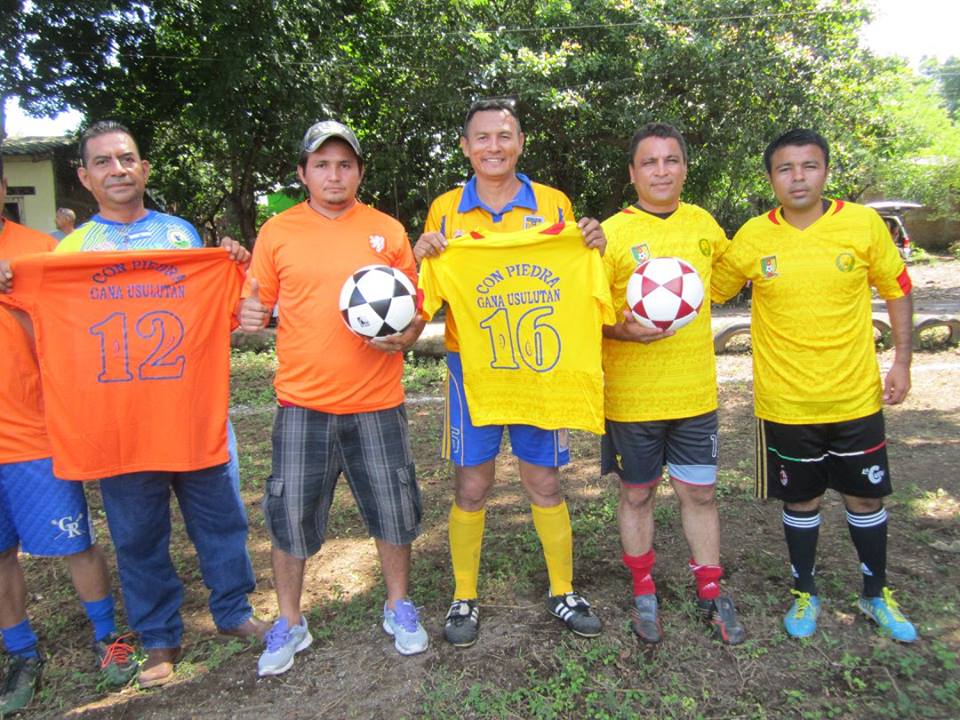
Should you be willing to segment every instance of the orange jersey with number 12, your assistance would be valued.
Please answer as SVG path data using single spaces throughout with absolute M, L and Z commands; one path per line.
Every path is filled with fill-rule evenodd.
M 182 251 L 112 252 L 29 255 L 13 260 L 14 291 L 0 300 L 28 312 L 33 319 L 45 404 L 45 415 L 57 476 L 68 480 L 89 480 L 137 471 L 191 471 L 223 463 L 228 459 L 226 428 L 229 397 L 229 333 L 243 278 L 238 266 L 220 249 L 193 249 Z

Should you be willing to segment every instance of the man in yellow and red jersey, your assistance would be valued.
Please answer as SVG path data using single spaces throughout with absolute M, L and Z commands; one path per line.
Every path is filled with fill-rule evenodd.
M 652 572 L 655 560 L 653 512 L 657 487 L 667 466 L 671 484 L 679 500 L 683 528 L 691 554 L 690 564 L 701 612 L 723 642 L 736 645 L 746 638 L 730 597 L 721 594 L 720 537 L 716 495 L 718 436 L 716 376 L 709 303 L 704 304 L 694 321 L 674 333 L 643 328 L 627 309 L 616 325 L 603 327 L 606 433 L 602 438 L 601 473 L 616 472 L 622 482 L 618 518 L 624 561 L 633 579 L 632 628 L 641 640 L 656 644 L 662 637 L 658 603 Z M 628 169 L 638 200 L 602 223 L 608 240 L 604 261 L 615 309 L 626 308 L 626 287 L 639 263 L 655 257 L 677 256 L 695 268 L 707 287 L 713 267 L 729 245 L 724 232 L 706 210 L 680 201 L 687 172 L 687 146 L 681 133 L 670 125 L 649 122 L 634 134 L 630 146 Z
M 524 146 L 524 135 L 512 100 L 493 99 L 476 102 L 467 113 L 459 142 L 475 173 L 464 186 L 447 192 L 432 202 L 424 230 L 413 250 L 418 261 L 445 251 L 448 240 L 473 231 L 514 232 L 546 223 L 574 222 L 571 202 L 561 191 L 533 182 L 515 169 Z M 456 491 L 449 518 L 449 537 L 455 584 L 454 598 L 445 620 L 444 637 L 455 646 L 466 647 L 476 642 L 479 627 L 478 590 L 479 565 L 485 516 L 485 503 L 495 481 L 495 460 L 499 450 L 504 425 L 473 425 L 467 404 L 455 317 L 447 308 L 445 339 L 448 369 L 448 399 L 445 418 L 444 456 L 454 462 Z M 572 535 L 568 510 L 559 489 L 559 466 L 568 463 L 567 430 L 547 430 L 530 425 L 508 424 L 513 452 L 519 459 L 520 478 L 529 497 L 534 523 L 544 551 L 550 583 L 547 608 L 574 632 L 587 638 L 598 635 L 602 627 L 584 598 L 573 590 Z M 586 245 L 602 252 L 606 242 L 598 221 L 583 217 L 578 224 Z
M 814 578 L 821 500 L 828 487 L 842 494 L 850 535 L 859 557 L 864 582 L 858 608 L 886 635 L 904 643 L 916 640 L 916 630 L 900 611 L 886 583 L 887 514 L 881 499 L 891 493 L 882 405 L 902 403 L 910 389 L 912 299 L 910 278 L 879 214 L 857 204 L 822 197 L 829 171 L 829 148 L 825 139 L 813 130 L 794 129 L 773 140 L 764 153 L 765 170 L 781 206 L 744 224 L 713 273 L 712 292 L 715 301 L 730 299 L 748 279 L 753 285 L 752 326 L 755 409 L 757 420 L 757 495 L 783 501 L 782 519 L 794 578 L 796 599 L 783 621 L 788 634 L 796 638 L 813 635 L 821 605 Z M 874 346 L 871 310 L 871 285 L 886 302 L 895 344 L 895 360 L 881 384 Z

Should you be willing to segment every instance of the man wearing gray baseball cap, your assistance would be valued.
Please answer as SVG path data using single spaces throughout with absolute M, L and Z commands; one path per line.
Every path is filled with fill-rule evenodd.
M 345 141 L 353 151 L 362 164 L 362 154 L 357 137 L 349 127 L 335 120 L 326 120 L 315 123 L 307 130 L 301 144 L 301 160 L 307 155 L 316 151 L 328 140 L 335 138 Z
M 300 606 L 306 559 L 319 551 L 324 541 L 328 515 L 338 477 L 343 471 L 378 552 L 387 593 L 383 611 L 383 629 L 393 637 L 396 651 L 406 656 L 427 650 L 428 637 L 407 594 L 411 545 L 420 532 L 421 502 L 409 440 L 402 384 L 403 354 L 415 341 L 425 325 L 418 317 L 405 332 L 367 341 L 349 331 L 341 319 L 338 301 L 343 281 L 364 265 L 385 265 L 399 269 L 416 284 L 416 266 L 406 232 L 398 221 L 356 199 L 363 174 L 361 147 L 351 128 L 330 119 L 309 127 L 300 146 L 297 175 L 307 190 L 309 199 L 269 219 L 260 230 L 240 310 L 240 326 L 247 332 L 265 327 L 274 305 L 279 305 L 275 386 L 278 404 L 273 433 L 272 475 L 267 479 L 263 508 L 272 543 L 272 567 L 280 614 L 265 638 L 266 647 L 258 663 L 259 675 L 278 675 L 291 669 L 295 655 L 313 642 Z

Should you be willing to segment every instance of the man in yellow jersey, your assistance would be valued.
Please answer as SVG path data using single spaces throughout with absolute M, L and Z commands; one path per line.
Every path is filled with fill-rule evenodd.
M 768 146 L 763 156 L 768 178 L 781 207 L 746 222 L 713 272 L 712 295 L 717 302 L 733 297 L 748 279 L 753 283 L 752 327 L 755 409 L 757 419 L 757 495 L 776 497 L 784 503 L 782 517 L 797 597 L 783 621 L 789 635 L 802 638 L 814 634 L 821 605 L 814 578 L 821 498 L 828 487 L 842 494 L 850 535 L 859 557 L 864 582 L 858 608 L 887 636 L 904 643 L 916 640 L 916 629 L 903 615 L 886 584 L 887 514 L 881 499 L 891 493 L 882 405 L 902 403 L 910 389 L 912 299 L 910 278 L 880 216 L 870 208 L 821 196 L 829 172 L 829 147 L 824 138 L 812 130 L 796 129 L 781 135 Z M 882 384 L 874 347 L 871 310 L 871 285 L 886 302 L 895 346 L 895 359 Z
M 572 203 L 561 191 L 533 182 L 515 170 L 524 145 L 524 136 L 512 100 L 495 99 L 476 102 L 467 113 L 459 143 L 475 174 L 464 186 L 440 195 L 431 205 L 424 231 L 413 249 L 418 262 L 443 252 L 449 239 L 474 230 L 513 232 L 545 223 L 573 222 Z M 456 491 L 449 518 L 449 536 L 455 584 L 454 598 L 445 620 L 444 637 L 457 648 L 475 644 L 479 630 L 478 580 L 486 501 L 495 482 L 495 459 L 498 454 L 504 425 L 473 426 L 466 402 L 455 319 L 447 309 L 445 342 L 448 367 L 448 396 L 443 444 L 444 456 L 454 462 Z M 546 430 L 529 425 L 508 425 L 513 453 L 518 457 L 521 480 L 529 497 L 535 528 L 542 544 L 550 583 L 547 608 L 576 634 L 587 637 L 598 636 L 602 626 L 585 599 L 573 589 L 572 534 L 569 515 L 559 487 L 559 466 L 570 461 L 565 430 Z M 606 242 L 598 221 L 584 217 L 578 222 L 585 244 L 602 252 Z
M 623 557 L 633 579 L 632 629 L 642 641 L 656 644 L 662 637 L 657 595 L 652 575 L 655 560 L 653 507 L 665 464 L 680 506 L 683 529 L 692 555 L 689 564 L 695 580 L 698 606 L 723 643 L 738 644 L 746 638 L 731 599 L 720 593 L 719 519 L 715 492 L 718 438 L 716 377 L 709 303 L 704 304 L 694 322 L 674 333 L 644 328 L 627 309 L 618 324 L 604 327 L 604 359 L 606 431 L 601 443 L 601 473 L 616 472 L 622 482 L 618 515 Z M 696 269 L 706 286 L 710 283 L 711 269 L 729 245 L 724 232 L 706 210 L 680 201 L 687 172 L 687 147 L 682 134 L 670 125 L 650 122 L 635 133 L 630 145 L 628 170 L 639 200 L 602 223 L 609 243 L 604 259 L 615 309 L 626 308 L 626 286 L 637 265 L 651 257 L 678 256 Z

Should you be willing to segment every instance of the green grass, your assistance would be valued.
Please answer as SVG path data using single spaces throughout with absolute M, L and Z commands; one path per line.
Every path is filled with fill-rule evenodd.
M 729 412 L 718 486 L 727 588 L 733 593 L 748 631 L 747 643 L 730 649 L 713 640 L 695 611 L 677 500 L 663 483 L 656 503 L 656 578 L 661 595 L 665 641 L 655 648 L 639 644 L 629 630 L 629 575 L 621 564 L 616 517 L 618 486 L 614 479 L 597 477 L 597 437 L 571 432 L 572 465 L 562 474 L 574 530 L 575 579 L 605 623 L 604 635 L 592 641 L 575 638 L 544 611 L 543 600 L 547 580 L 541 550 L 511 458 L 501 462 L 487 520 L 481 567 L 482 638 L 475 647 L 461 652 L 444 644 L 440 628 L 453 588 L 446 537 L 446 519 L 452 496 L 451 468 L 438 458 L 439 404 L 427 402 L 409 405 L 411 436 L 424 503 L 423 534 L 413 547 L 410 590 L 431 636 L 432 649 L 419 659 L 397 660 L 378 624 L 385 591 L 370 543 L 345 482 L 337 490 L 330 516 L 331 544 L 309 561 L 304 610 L 317 642 L 289 675 L 276 681 L 254 679 L 258 646 L 213 635 L 195 555 L 176 512 L 171 553 L 185 582 L 186 661 L 177 669 L 184 685 L 147 694 L 130 690 L 106 696 L 115 708 L 84 712 L 83 717 L 187 717 L 197 713 L 223 719 L 240 707 L 268 707 L 263 716 L 307 716 L 313 708 L 336 707 L 336 717 L 453 719 L 693 719 L 960 718 L 960 573 L 951 555 L 936 551 L 933 543 L 958 538 L 958 488 L 954 477 L 933 471 L 958 463 L 956 444 L 942 443 L 936 463 L 919 468 L 930 449 L 898 447 L 892 457 L 901 470 L 891 508 L 891 572 L 898 599 L 921 633 L 920 642 L 907 646 L 879 638 L 854 607 L 860 577 L 837 499 L 825 503 L 817 574 L 825 606 L 817 635 L 800 643 L 785 637 L 780 620 L 789 603 L 789 570 L 776 506 L 752 500 L 752 443 L 739 441 L 753 432 L 749 413 Z M 24 556 L 31 617 L 49 656 L 38 708 L 24 718 L 58 717 L 105 696 L 92 662 L 87 625 L 62 562 Z M 269 567 L 269 541 L 258 504 L 270 465 L 274 352 L 233 352 L 235 424 L 240 443 L 243 492 L 250 516 L 250 546 L 260 585 L 252 600 L 263 616 L 277 612 Z M 411 397 L 442 396 L 443 362 L 408 361 L 404 381 Z M 91 514 L 108 556 L 112 552 L 97 492 L 89 493 Z M 398 678 L 404 691 L 388 701 L 382 687 L 385 677 Z M 310 707 L 281 704 L 289 692 L 308 692 Z M 953 431 L 953 415 L 946 415 L 930 437 Z M 891 437 L 902 437 L 896 414 L 891 412 Z

